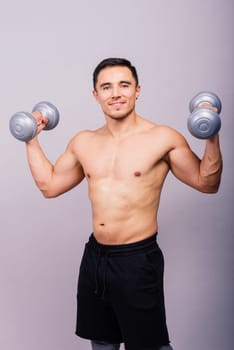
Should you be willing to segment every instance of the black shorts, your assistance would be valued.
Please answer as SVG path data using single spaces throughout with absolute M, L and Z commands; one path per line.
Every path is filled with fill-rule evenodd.
M 127 350 L 150 350 L 169 343 L 165 312 L 163 285 L 164 262 L 163 255 L 156 241 L 156 234 L 142 241 L 121 245 L 105 245 L 98 243 L 92 233 L 86 246 L 80 267 L 77 298 L 77 317 L 76 334 L 85 339 L 105 341 L 111 343 L 124 343 Z

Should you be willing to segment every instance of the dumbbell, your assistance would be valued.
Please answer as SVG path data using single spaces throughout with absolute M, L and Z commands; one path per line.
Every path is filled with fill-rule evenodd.
M 189 104 L 190 115 L 188 119 L 187 125 L 189 130 L 192 135 L 200 139 L 207 139 L 217 134 L 221 127 L 221 120 L 218 114 L 221 112 L 222 106 L 221 101 L 217 95 L 211 92 L 203 91 L 194 96 L 191 100 Z M 204 103 L 207 103 L 216 108 L 217 112 L 207 107 L 200 106 Z
M 21 111 L 14 114 L 10 119 L 9 127 L 12 135 L 18 140 L 26 142 L 34 138 L 37 132 L 38 128 L 37 120 L 33 116 L 31 113 Z M 56 127 L 59 121 L 59 112 L 57 108 L 51 103 L 47 101 L 42 101 L 33 106 L 32 112 L 40 112 L 48 121 L 46 125 L 43 130 L 50 130 Z

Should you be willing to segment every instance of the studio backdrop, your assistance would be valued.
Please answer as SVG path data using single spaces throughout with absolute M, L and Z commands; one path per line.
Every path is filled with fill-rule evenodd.
M 85 129 L 95 129 L 104 124 L 103 114 L 92 95 L 92 75 L 94 67 L 105 57 L 124 57 L 130 59 L 138 71 L 142 92 L 136 106 L 139 115 L 156 123 L 168 125 L 176 129 L 185 136 L 194 151 L 202 158 L 205 142 L 193 137 L 187 129 L 188 105 L 193 95 L 202 90 L 209 90 L 218 94 L 223 104 L 220 138 L 224 164 L 222 182 L 218 193 L 209 195 L 200 193 L 181 183 L 170 174 L 166 180 L 162 194 L 159 216 L 159 243 L 165 255 L 165 298 L 170 339 L 175 350 L 233 350 L 233 141 L 233 0 L 98 0 L 39 0 L 0 0 L 0 77 L 1 105 L 0 150 L 1 154 L 0 211 L 1 226 L 0 241 L 0 348 L 6 350 L 90 350 L 90 343 L 75 336 L 77 276 L 84 245 L 92 231 L 91 212 L 85 180 L 76 188 L 60 197 L 53 199 L 44 199 L 34 184 L 27 163 L 24 143 L 13 138 L 9 131 L 9 117 L 17 111 L 31 111 L 34 104 L 42 100 L 49 100 L 59 108 L 61 119 L 56 129 L 42 132 L 39 139 L 48 157 L 53 163 L 63 151 L 71 138 L 78 132 Z

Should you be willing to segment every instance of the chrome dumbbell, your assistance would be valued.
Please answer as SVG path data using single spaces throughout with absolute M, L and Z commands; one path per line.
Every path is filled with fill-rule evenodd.
M 211 92 L 205 91 L 199 93 L 192 98 L 189 105 L 190 115 L 187 122 L 188 128 L 192 135 L 198 138 L 202 139 L 206 139 L 211 137 L 218 133 L 221 127 L 221 120 L 218 114 L 221 112 L 222 106 L 221 101 L 217 95 Z M 208 104 L 217 109 L 217 112 L 207 107 L 203 106 L 203 104 Z
M 38 128 L 37 122 L 31 113 L 21 111 L 14 114 L 10 119 L 9 127 L 12 135 L 18 140 L 26 142 L 34 138 L 37 132 Z M 47 101 L 41 101 L 34 106 L 32 112 L 40 112 L 48 121 L 46 125 L 43 130 L 50 130 L 56 127 L 58 123 L 60 118 L 58 109 L 51 103 Z

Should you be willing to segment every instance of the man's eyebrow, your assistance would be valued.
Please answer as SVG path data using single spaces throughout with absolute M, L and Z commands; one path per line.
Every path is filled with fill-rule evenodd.
M 133 83 L 130 81 L 126 80 L 122 80 L 118 83 L 121 84 L 126 84 L 130 85 Z M 101 84 L 100 85 L 101 89 L 102 88 L 106 86 L 110 86 L 112 84 L 109 82 L 105 82 Z
M 101 84 L 100 83 L 100 87 L 103 87 L 111 85 L 111 83 L 109 82 L 105 82 Z
M 119 82 L 121 83 L 119 84 L 126 84 L 130 85 L 133 83 L 131 81 L 123 80 Z

